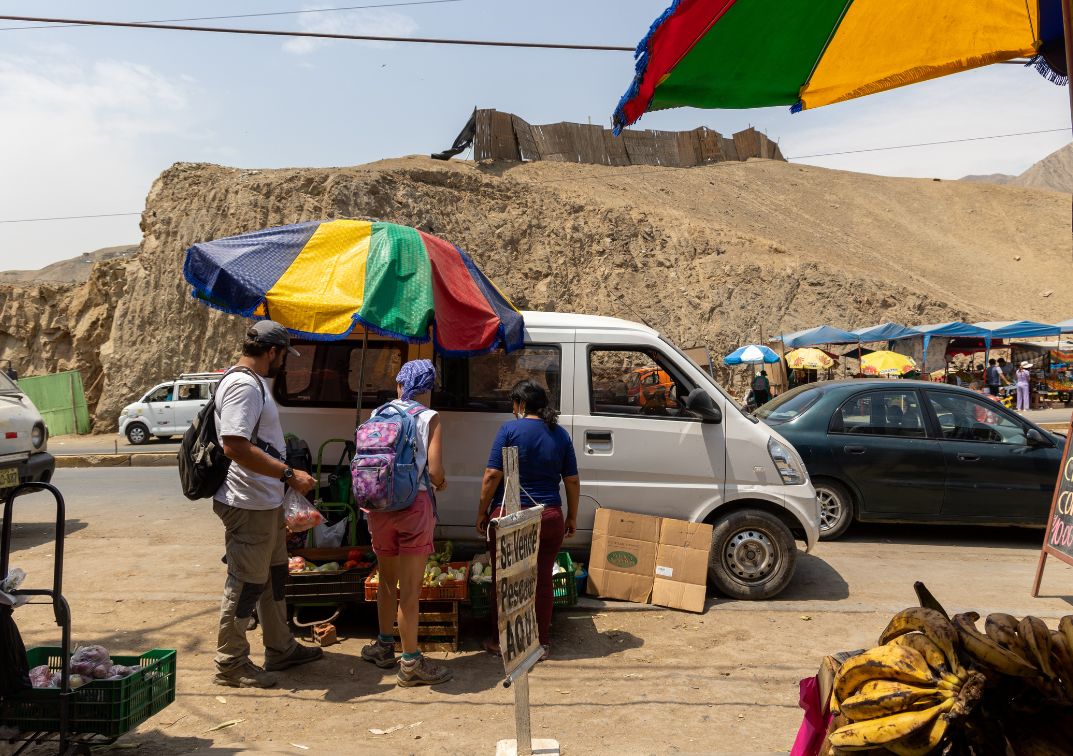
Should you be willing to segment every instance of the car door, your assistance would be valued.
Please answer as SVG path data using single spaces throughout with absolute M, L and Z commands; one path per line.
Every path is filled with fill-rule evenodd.
M 602 507 L 689 520 L 721 496 L 726 467 L 724 426 L 702 422 L 682 407 L 681 402 L 696 385 L 677 362 L 657 345 L 622 344 L 622 334 L 578 332 L 574 362 L 581 378 L 575 385 L 574 435 L 581 479 L 595 482 L 596 497 Z M 633 376 L 658 375 L 661 370 L 669 379 L 667 388 L 644 396 L 632 390 Z M 643 376 L 638 387 L 643 389 Z
M 1045 523 L 1058 473 L 1060 451 L 1051 445 L 1035 446 L 1028 443 L 1027 434 L 1030 426 L 992 400 L 960 392 L 926 388 L 927 403 L 942 433 L 942 445 L 947 467 L 947 480 L 943 508 L 944 519 L 971 521 L 1028 523 L 1041 525 Z
M 939 441 L 929 436 L 919 394 L 913 389 L 882 388 L 862 392 L 849 397 L 832 415 L 828 436 L 835 467 L 857 491 L 860 519 L 911 519 L 913 515 L 936 516 L 941 512 L 946 478 L 946 464 Z
M 210 383 L 202 381 L 178 381 L 176 385 L 175 399 L 172 403 L 174 415 L 173 426 L 175 433 L 184 433 L 202 408 L 206 405 L 210 397 Z
M 169 383 L 157 387 L 150 391 L 143 400 L 147 406 L 147 416 L 150 426 L 150 433 L 157 435 L 165 435 L 173 432 L 175 416 L 174 411 L 174 385 Z

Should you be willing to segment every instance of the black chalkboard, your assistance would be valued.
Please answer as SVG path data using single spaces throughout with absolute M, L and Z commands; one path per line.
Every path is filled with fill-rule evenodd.
M 1031 596 L 1037 597 L 1047 556 L 1052 555 L 1073 566 L 1073 444 L 1073 417 L 1067 434 L 1058 478 L 1046 527 L 1044 540 Z

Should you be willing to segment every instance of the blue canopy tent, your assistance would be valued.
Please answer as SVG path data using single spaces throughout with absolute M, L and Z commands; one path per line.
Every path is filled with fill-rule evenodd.
M 827 325 L 816 327 L 772 338 L 771 341 L 782 341 L 784 348 L 790 349 L 831 344 L 857 344 L 860 340 L 857 334 Z
M 992 338 L 998 339 L 1021 338 L 1035 338 L 1061 335 L 1062 331 L 1061 325 L 1054 325 L 1024 320 L 1017 321 L 980 322 L 973 325 L 977 327 L 990 331 Z
M 857 329 L 853 331 L 861 342 L 867 343 L 871 342 L 890 341 L 922 335 L 917 329 L 892 322 L 887 322 L 879 325 Z
M 988 352 L 992 336 L 992 331 L 967 323 L 957 321 L 945 323 L 916 326 L 915 328 L 923 338 L 922 362 L 921 373 L 927 376 L 926 365 L 927 351 L 930 341 L 934 337 L 956 338 L 960 337 L 971 338 L 980 338 L 984 339 Z

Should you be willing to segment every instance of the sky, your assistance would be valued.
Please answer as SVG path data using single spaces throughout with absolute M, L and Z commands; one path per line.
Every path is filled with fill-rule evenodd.
M 436 152 L 449 146 L 475 106 L 513 112 L 532 123 L 570 121 L 609 124 L 611 112 L 633 77 L 630 53 L 530 50 L 238 36 L 151 30 L 92 28 L 25 28 L 25 23 L 0 20 L 0 221 L 141 211 L 151 182 L 173 162 L 211 162 L 247 168 L 354 165 L 389 157 Z M 793 115 L 785 107 L 731 111 L 678 109 L 645 115 L 636 127 L 677 130 L 706 126 L 726 134 L 752 125 L 778 140 L 787 157 L 1070 126 L 1067 92 L 1021 66 L 999 65 Z M 189 23 L 386 35 L 636 45 L 668 0 L 544 0 L 538 3 L 497 0 L 458 0 L 453 2 Z M 1067 132 L 919 148 L 800 159 L 801 163 L 896 176 L 955 178 L 968 174 L 1020 172 L 1070 140 Z M 362 0 L 302 4 L 301 0 L 99 0 L 91 4 L 69 0 L 3 0 L 0 13 L 16 15 L 139 21 L 315 9 L 378 2 Z M 0 269 L 35 268 L 105 246 L 139 242 L 138 216 L 0 224 Z

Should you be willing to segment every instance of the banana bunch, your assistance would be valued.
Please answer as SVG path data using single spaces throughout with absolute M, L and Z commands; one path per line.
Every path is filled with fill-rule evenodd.
M 831 746 L 846 751 L 884 748 L 899 756 L 914 756 L 932 753 L 942 745 L 953 722 L 965 716 L 982 694 L 983 676 L 964 668 L 958 656 L 958 632 L 939 611 L 923 607 L 913 607 L 897 613 L 880 636 L 880 645 L 848 659 L 836 675 L 832 695 L 832 711 L 849 722 L 831 732 L 828 739 Z

